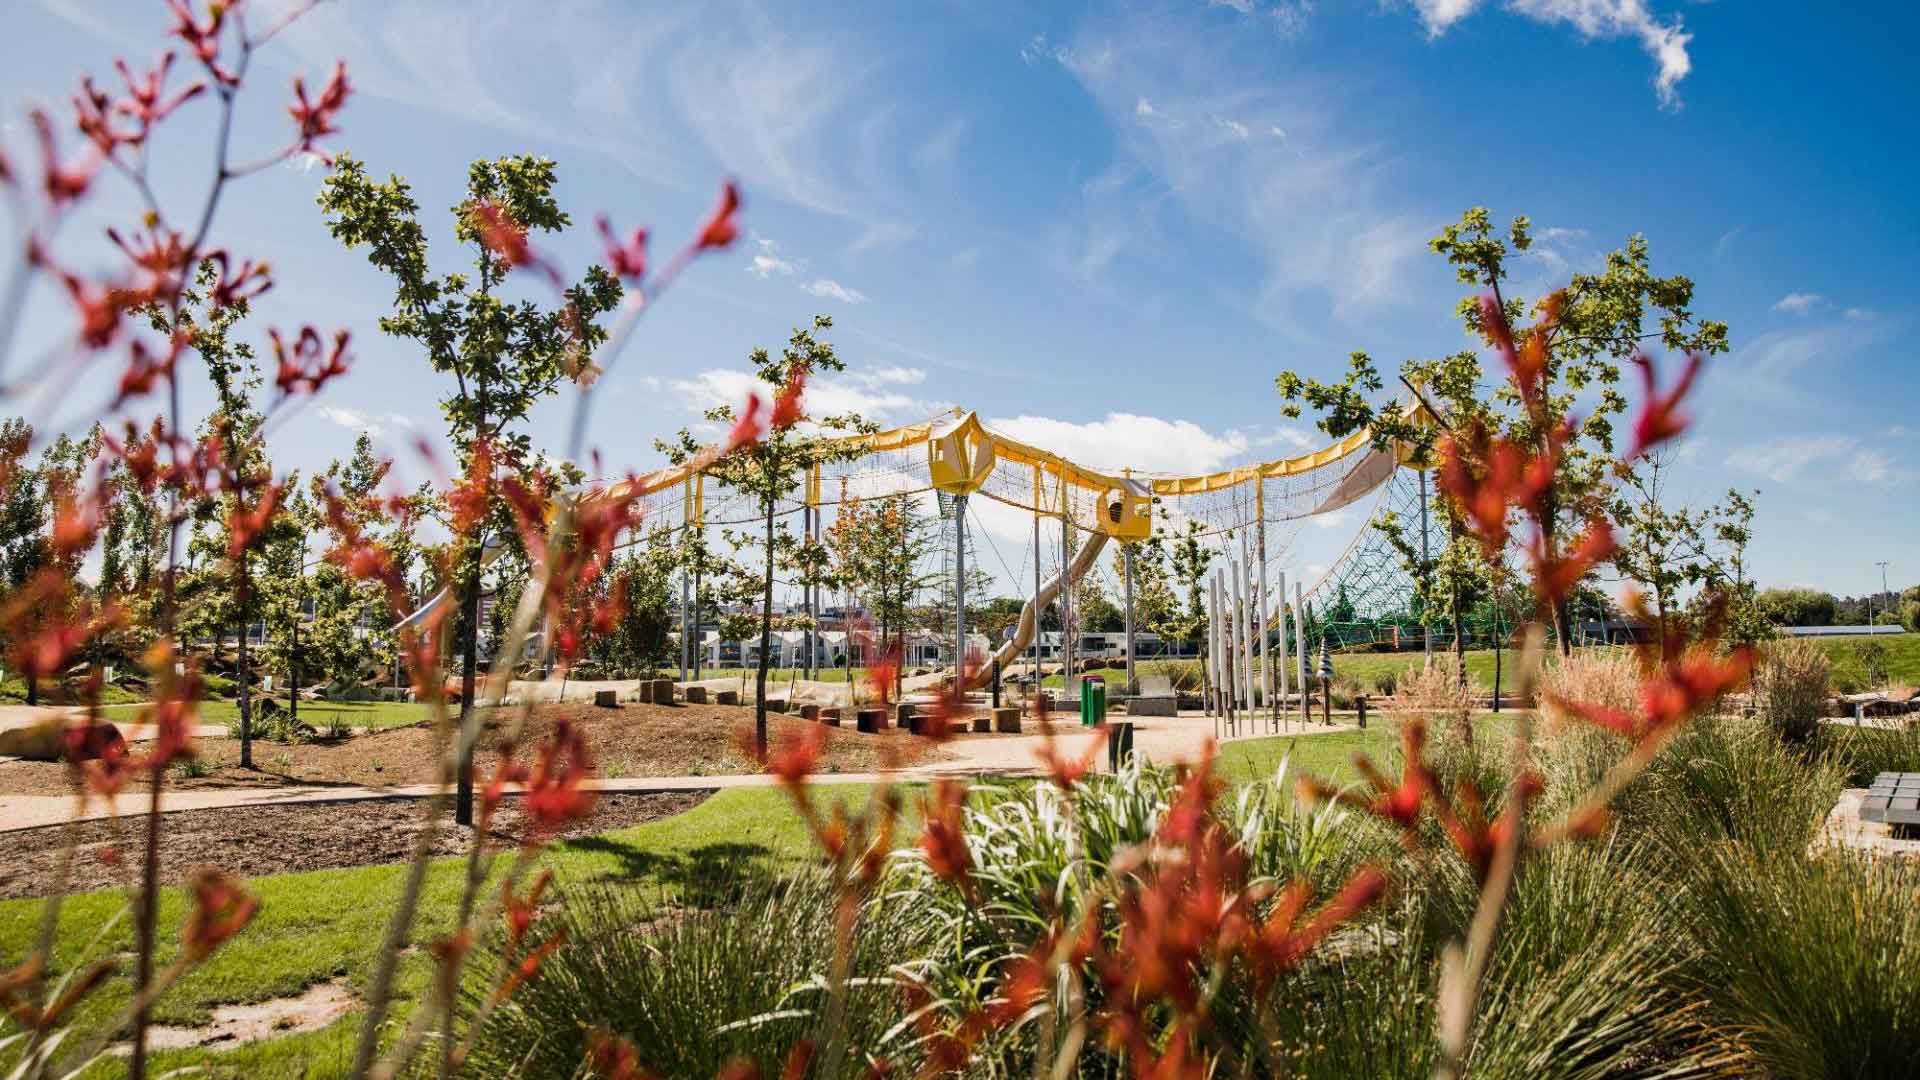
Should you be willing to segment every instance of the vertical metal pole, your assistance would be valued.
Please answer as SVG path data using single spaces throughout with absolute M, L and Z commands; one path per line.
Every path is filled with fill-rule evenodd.
M 1302 697 L 1303 723 L 1310 718 L 1310 708 L 1308 700 L 1308 690 L 1310 685 L 1307 674 L 1306 638 L 1307 638 L 1302 584 L 1296 580 L 1294 588 L 1294 614 L 1296 634 L 1296 643 L 1297 675 Z
M 966 579 L 965 548 L 966 526 L 965 515 L 967 495 L 963 493 L 954 496 L 955 540 L 955 566 L 956 570 L 955 589 L 955 645 L 954 658 L 955 692 L 964 692 L 964 674 L 966 657 Z
M 1427 473 L 1421 468 L 1418 472 L 1419 488 L 1420 531 L 1420 548 L 1423 570 L 1430 562 L 1428 534 L 1429 521 L 1427 485 Z M 1421 620 L 1423 643 L 1423 652 L 1428 664 L 1431 659 L 1431 636 L 1428 624 L 1426 608 L 1426 599 L 1423 595 L 1421 599 Z
M 1223 717 L 1220 698 L 1221 681 L 1219 675 L 1221 651 L 1220 643 L 1220 603 L 1219 576 L 1217 568 L 1208 579 L 1207 671 L 1208 683 L 1206 697 L 1209 713 L 1216 718 L 1216 736 L 1220 733 L 1220 721 Z
M 1137 692 L 1135 665 L 1135 630 L 1133 596 L 1134 551 L 1132 544 L 1123 544 L 1121 548 L 1122 554 L 1124 586 L 1124 614 L 1126 693 L 1132 694 Z
M 1287 702 L 1289 692 L 1287 666 L 1288 651 L 1287 626 L 1287 598 L 1286 575 L 1283 569 L 1279 573 L 1277 582 L 1278 602 L 1276 637 L 1278 649 L 1278 662 L 1274 665 L 1275 685 L 1282 708 L 1286 710 L 1285 715 L 1290 716 L 1290 706 Z
M 1038 499 L 1036 496 L 1033 523 L 1034 547 L 1034 590 L 1032 602 L 1033 627 L 1032 642 L 1032 654 L 1033 674 L 1032 691 L 1036 702 L 1040 691 L 1042 646 L 1041 641 L 1041 614 L 1042 572 L 1041 515 L 1038 508 Z M 1036 470 L 1036 490 L 1038 485 Z
M 692 646 L 691 613 L 691 574 L 684 566 L 681 573 L 681 640 L 679 676 L 681 682 L 687 681 Z
M 1264 522 L 1263 499 L 1258 502 L 1260 511 L 1255 530 L 1257 554 L 1258 575 L 1256 579 L 1256 631 L 1261 660 L 1261 684 L 1265 694 L 1269 717 L 1269 730 L 1277 729 L 1280 715 L 1280 707 L 1276 692 L 1276 681 L 1269 638 L 1267 576 L 1269 571 Z
M 1241 620 L 1243 671 L 1242 679 L 1246 698 L 1246 716 L 1250 730 L 1254 727 L 1258 712 L 1253 657 L 1253 633 L 1256 620 L 1253 604 L 1252 566 L 1247 538 L 1243 532 L 1241 539 L 1241 555 L 1240 564 L 1242 571 L 1241 598 L 1245 613 Z
M 1230 547 L 1228 554 L 1229 574 L 1229 596 L 1228 609 L 1230 665 L 1229 700 L 1234 723 L 1234 733 L 1238 735 L 1241 716 L 1240 694 L 1244 677 L 1243 667 L 1244 609 L 1240 564 L 1232 558 Z
M 1075 647 L 1072 618 L 1072 584 L 1069 574 L 1071 559 L 1071 525 L 1065 468 L 1063 464 L 1060 472 L 1061 534 L 1061 587 L 1060 591 L 1061 613 L 1063 677 L 1063 697 L 1074 692 L 1073 669 Z

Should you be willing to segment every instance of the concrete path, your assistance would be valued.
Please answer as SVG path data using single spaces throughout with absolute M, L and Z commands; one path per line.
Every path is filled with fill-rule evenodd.
M 1036 733 L 1019 735 L 959 736 L 947 745 L 948 756 L 942 760 L 891 773 L 835 773 L 816 776 L 819 784 L 871 784 L 885 780 L 914 783 L 946 777 L 1031 777 L 1043 772 L 1039 754 L 1047 736 Z M 381 787 L 290 785 L 269 788 L 174 790 L 165 793 L 163 812 L 247 806 L 421 798 L 435 793 L 434 784 Z M 0 832 L 57 825 L 76 818 L 85 820 L 145 813 L 149 801 L 146 791 L 124 791 L 110 803 L 95 797 L 81 810 L 71 795 L 0 795 Z M 1162 764 L 1196 760 L 1213 734 L 1213 722 L 1202 714 L 1193 711 L 1178 717 L 1135 718 L 1135 750 Z M 777 778 L 763 774 L 610 778 L 589 782 L 595 790 L 622 793 L 700 791 L 777 785 Z M 1048 722 L 1060 753 L 1075 757 L 1085 752 L 1098 736 L 1070 720 L 1057 718 Z M 1353 729 L 1351 725 L 1312 725 L 1302 730 L 1297 720 L 1285 734 L 1324 734 Z M 1228 741 L 1271 736 L 1263 729 Z

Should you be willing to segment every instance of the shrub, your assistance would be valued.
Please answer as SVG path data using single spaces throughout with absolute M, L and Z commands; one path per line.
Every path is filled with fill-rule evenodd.
M 1373 678 L 1372 683 L 1375 692 L 1384 696 L 1392 696 L 1396 694 L 1399 680 L 1399 671 L 1390 668 L 1376 673 Z
M 786 881 L 743 879 L 736 901 L 716 910 L 687 912 L 636 896 L 631 890 L 587 889 L 567 894 L 565 908 L 534 936 L 564 928 L 568 944 L 544 961 L 539 977 L 515 993 L 511 1006 L 494 1011 L 478 1033 L 463 1076 L 577 1076 L 592 1028 L 600 1027 L 631 1040 L 648 1067 L 667 1077 L 708 1077 L 737 1057 L 757 1063 L 761 1075 L 777 1075 L 789 1046 L 814 1028 L 827 1006 L 824 976 L 833 963 L 835 891 L 824 873 L 805 873 Z M 897 960 L 934 951 L 923 905 L 910 896 L 864 907 L 853 931 L 849 997 L 841 1014 L 852 1045 L 902 1061 L 914 1061 L 911 1024 L 895 1029 L 902 983 L 890 966 Z M 483 1003 L 501 966 L 497 940 L 470 961 L 463 996 L 470 1011 Z
M 1460 662 L 1451 653 L 1432 656 L 1424 666 L 1410 668 L 1398 686 L 1397 703 L 1402 710 L 1435 722 L 1462 721 L 1470 716 L 1477 703 L 1477 688 L 1471 679 L 1462 680 Z
M 1793 741 L 1807 741 L 1813 737 L 1828 701 L 1831 664 L 1825 652 L 1805 639 L 1789 638 L 1768 643 L 1761 651 L 1754 678 L 1754 698 L 1761 714 L 1774 729 Z
M 1758 1058 L 1764 1075 L 1803 1077 L 1912 1076 L 1915 1046 L 1920 1044 L 1920 907 L 1912 902 L 1920 887 L 1920 871 L 1900 859 L 1872 860 L 1837 851 L 1810 858 L 1773 858 L 1734 844 L 1697 851 L 1697 881 L 1689 893 L 1700 909 L 1697 924 L 1705 946 L 1700 993 L 1712 1002 L 1720 1024 Z

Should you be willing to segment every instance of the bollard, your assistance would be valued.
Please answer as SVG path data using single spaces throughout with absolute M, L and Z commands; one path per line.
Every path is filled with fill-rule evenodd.
M 1107 744 L 1109 772 L 1118 773 L 1134 752 L 1133 743 L 1134 725 L 1130 722 L 1121 721 L 1110 724 Z
M 1358 726 L 1361 730 L 1365 730 L 1367 726 L 1367 700 L 1365 695 L 1356 695 L 1355 701 Z
M 1002 675 L 1000 662 L 997 658 L 992 662 L 991 687 L 991 703 L 993 708 L 1001 708 L 1002 700 Z

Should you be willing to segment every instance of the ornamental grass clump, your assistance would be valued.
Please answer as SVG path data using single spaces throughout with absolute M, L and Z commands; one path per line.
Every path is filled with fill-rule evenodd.
M 1811 641 L 1800 638 L 1784 638 L 1766 643 L 1761 647 L 1754 677 L 1753 696 L 1760 715 L 1784 737 L 1797 742 L 1809 742 L 1814 738 L 1821 718 L 1828 710 L 1832 665 L 1827 653 Z

